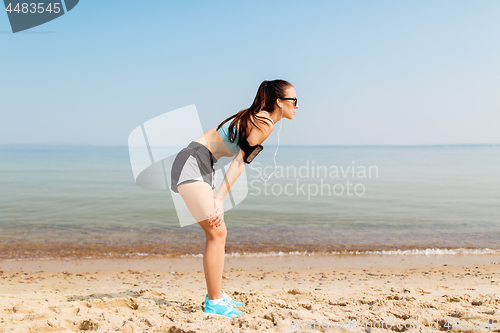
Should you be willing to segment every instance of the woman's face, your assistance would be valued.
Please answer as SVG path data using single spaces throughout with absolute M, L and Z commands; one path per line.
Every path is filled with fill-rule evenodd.
M 279 107 L 277 111 L 279 115 L 283 111 L 283 118 L 289 119 L 293 119 L 295 112 L 296 109 L 298 109 L 298 103 L 296 107 L 295 105 L 295 101 L 294 100 L 282 99 L 278 99 L 277 102 L 282 105 L 282 111 Z M 285 90 L 285 94 L 282 98 L 297 98 L 295 90 L 293 86 L 292 86 Z

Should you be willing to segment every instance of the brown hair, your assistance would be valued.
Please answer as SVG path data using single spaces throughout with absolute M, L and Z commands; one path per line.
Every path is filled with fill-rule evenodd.
M 266 123 L 265 117 L 256 115 L 262 110 L 271 111 L 274 109 L 274 104 L 277 98 L 282 98 L 285 94 L 285 90 L 293 85 L 284 80 L 277 79 L 272 81 L 263 81 L 260 85 L 253 103 L 250 108 L 239 111 L 238 113 L 226 119 L 218 125 L 217 130 L 228 121 L 234 118 L 228 129 L 228 135 L 230 142 L 235 142 L 236 136 L 236 128 L 239 128 L 238 137 L 238 143 L 244 142 L 241 140 L 246 140 L 247 134 L 247 124 L 249 119 L 253 125 L 262 130 L 260 126 L 254 121 L 257 120 L 262 123 Z

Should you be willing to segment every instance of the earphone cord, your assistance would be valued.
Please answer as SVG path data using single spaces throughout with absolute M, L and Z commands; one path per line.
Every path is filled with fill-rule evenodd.
M 262 176 L 262 167 L 254 168 L 249 165 L 248 166 L 250 169 L 255 170 L 259 170 L 261 179 L 263 179 L 265 183 L 266 182 L 267 182 L 276 171 L 277 170 L 276 157 L 277 152 L 279 148 L 279 143 L 280 133 L 283 121 L 283 108 L 280 109 L 282 109 L 281 122 L 280 127 L 278 131 L 278 143 L 277 148 L 274 154 L 274 160 L 275 168 L 273 172 L 271 173 L 267 179 L 264 179 Z

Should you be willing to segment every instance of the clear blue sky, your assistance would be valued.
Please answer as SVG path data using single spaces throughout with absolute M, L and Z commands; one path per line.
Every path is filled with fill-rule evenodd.
M 296 89 L 300 107 L 292 121 L 284 120 L 280 143 L 287 145 L 394 145 L 500 143 L 500 1 L 177 1 L 97 1 L 82 0 L 72 11 L 58 19 L 22 33 L 11 34 L 6 12 L 0 15 L 0 113 L 0 144 L 28 144 L 32 143 L 65 144 L 126 145 L 129 133 L 143 122 L 168 111 L 196 103 L 204 129 L 208 130 L 230 115 L 250 105 L 262 80 L 280 78 L 290 81 Z M 276 144 L 276 132 L 265 143 Z

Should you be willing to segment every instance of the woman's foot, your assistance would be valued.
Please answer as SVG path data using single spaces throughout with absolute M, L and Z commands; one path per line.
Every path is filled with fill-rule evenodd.
M 208 300 L 208 294 L 205 301 L 205 306 L 204 313 L 207 315 L 213 315 L 226 317 L 231 318 L 243 314 L 243 312 L 237 310 L 232 306 L 230 302 L 226 301 L 227 300 L 223 298 L 220 302 L 214 305 L 210 304 Z

